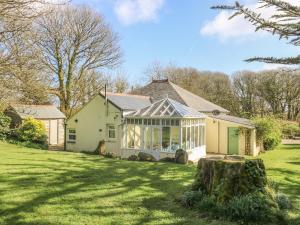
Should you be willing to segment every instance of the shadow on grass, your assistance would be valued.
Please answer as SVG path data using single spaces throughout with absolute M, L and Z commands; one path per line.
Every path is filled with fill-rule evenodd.
M 186 184 L 192 181 L 195 168 L 167 163 L 155 163 L 133 162 L 82 156 L 77 158 L 73 161 L 50 158 L 43 164 L 27 159 L 19 159 L 25 163 L 5 164 L 1 166 L 13 166 L 15 169 L 7 175 L 0 173 L 0 181 L 6 183 L 10 190 L 0 187 L 0 193 L 3 197 L 10 191 L 17 191 L 22 189 L 26 191 L 35 191 L 32 195 L 17 202 L 12 199 L 5 200 L 6 206 L 0 200 L 0 221 L 10 225 L 19 224 L 60 225 L 69 224 L 61 217 L 73 215 L 77 217 L 97 217 L 105 219 L 111 224 L 141 224 L 145 223 L 160 224 L 201 224 L 195 220 L 195 213 L 180 207 L 174 202 L 174 198 L 186 189 Z M 44 206 L 49 207 L 62 207 L 62 212 L 49 216 L 56 219 L 44 219 L 39 213 Z M 71 208 L 71 215 L 64 211 L 64 207 Z M 92 206 L 85 205 L 92 202 Z M 122 218 L 128 220 L 123 223 Z M 19 167 L 21 171 L 15 170 Z

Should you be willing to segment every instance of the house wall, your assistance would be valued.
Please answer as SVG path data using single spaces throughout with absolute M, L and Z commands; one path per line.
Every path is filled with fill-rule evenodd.
M 239 124 L 227 121 L 214 119 L 210 117 L 206 117 L 206 149 L 207 153 L 229 154 L 228 153 L 228 128 L 230 127 L 234 127 L 238 128 L 242 125 Z M 257 148 L 256 147 L 256 138 L 255 129 L 251 129 L 251 138 L 250 149 L 251 155 L 256 156 L 259 152 Z M 239 155 L 245 155 L 245 135 L 240 133 L 239 138 Z
M 67 122 L 67 142 L 66 144 L 67 150 L 76 151 L 87 151 L 91 152 L 95 150 L 101 140 L 105 140 L 105 150 L 108 152 L 112 152 L 120 156 L 121 134 L 121 130 L 122 114 L 121 110 L 109 102 L 107 108 L 105 104 L 105 100 L 102 96 L 98 95 L 84 106 L 80 111 L 70 118 Z M 116 138 L 113 140 L 108 140 L 107 129 L 108 124 L 115 125 L 116 129 Z M 68 137 L 68 129 L 76 129 L 76 143 L 71 143 Z

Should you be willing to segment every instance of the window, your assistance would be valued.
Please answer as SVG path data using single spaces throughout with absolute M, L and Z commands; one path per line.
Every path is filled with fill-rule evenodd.
M 107 126 L 108 132 L 108 138 L 111 139 L 115 139 L 116 137 L 116 130 L 114 125 L 109 125 Z
M 180 143 L 179 140 L 180 135 L 179 134 L 180 132 L 180 128 L 178 127 L 171 127 L 171 150 L 174 152 L 180 148 L 179 143 Z
M 134 125 L 127 125 L 127 147 L 130 148 L 134 148 Z
M 170 127 L 163 127 L 162 130 L 162 146 L 163 150 L 169 150 L 170 144 Z
M 194 132 L 195 128 L 193 125 L 191 128 L 191 149 L 194 149 L 195 147 L 195 133 Z
M 68 142 L 70 142 L 75 143 L 76 141 L 76 130 L 74 129 L 69 129 L 68 132 Z
M 150 150 L 151 148 L 151 127 L 145 127 L 144 132 L 144 149 L 146 149 Z
M 182 149 L 185 150 L 186 150 L 186 132 L 187 128 L 185 127 L 183 127 L 182 130 Z
M 197 126 L 195 126 L 195 147 L 199 147 L 199 127 Z
M 156 127 L 155 127 L 153 128 L 152 129 L 153 134 L 152 139 L 153 137 L 152 142 L 152 149 L 155 150 L 159 150 L 161 149 L 160 138 L 160 129 Z
M 190 140 L 191 128 L 189 127 L 187 127 L 187 144 L 186 148 L 187 150 L 191 148 L 190 145 Z
M 141 141 L 141 128 L 139 126 L 135 125 L 127 125 L 127 147 L 129 148 L 136 149 L 140 149 Z

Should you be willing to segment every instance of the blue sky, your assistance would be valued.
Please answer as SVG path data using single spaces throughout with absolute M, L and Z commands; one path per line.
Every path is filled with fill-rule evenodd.
M 220 12 L 209 8 L 216 3 L 235 2 L 228 0 L 188 0 L 188 1 L 176 0 L 72 0 L 73 4 L 86 4 L 98 11 L 103 15 L 114 31 L 118 33 L 120 37 L 120 43 L 123 53 L 123 58 L 124 62 L 120 70 L 125 72 L 128 76 L 130 81 L 137 82 L 143 78 L 144 72 L 148 65 L 155 61 L 159 61 L 164 64 L 172 63 L 178 66 L 193 67 L 202 70 L 219 71 L 231 74 L 235 71 L 242 70 L 256 70 L 267 69 L 276 67 L 276 65 L 265 65 L 261 63 L 246 63 L 243 60 L 249 57 L 256 56 L 284 56 L 295 55 L 299 53 L 299 49 L 286 44 L 286 40 L 278 40 L 278 38 L 265 33 L 255 33 L 250 25 L 241 18 L 230 21 L 226 20 L 230 12 Z M 252 0 L 248 0 L 243 2 L 251 7 L 256 7 L 256 1 Z M 269 14 L 270 10 L 264 13 Z M 296 2 L 298 0 L 288 0 Z

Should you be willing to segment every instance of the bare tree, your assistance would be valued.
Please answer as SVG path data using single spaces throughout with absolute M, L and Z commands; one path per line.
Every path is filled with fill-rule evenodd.
M 53 82 L 48 91 L 58 97 L 60 101 L 60 107 L 62 111 L 69 115 L 71 106 L 73 99 L 72 91 L 80 84 L 84 76 L 90 75 L 86 71 L 107 67 L 112 68 L 120 63 L 121 55 L 117 36 L 105 22 L 99 14 L 86 7 L 76 7 L 68 5 L 64 6 L 56 7 L 51 14 L 47 14 L 37 21 L 34 27 L 36 36 L 35 39 L 37 48 L 42 54 L 42 61 L 51 72 Z

